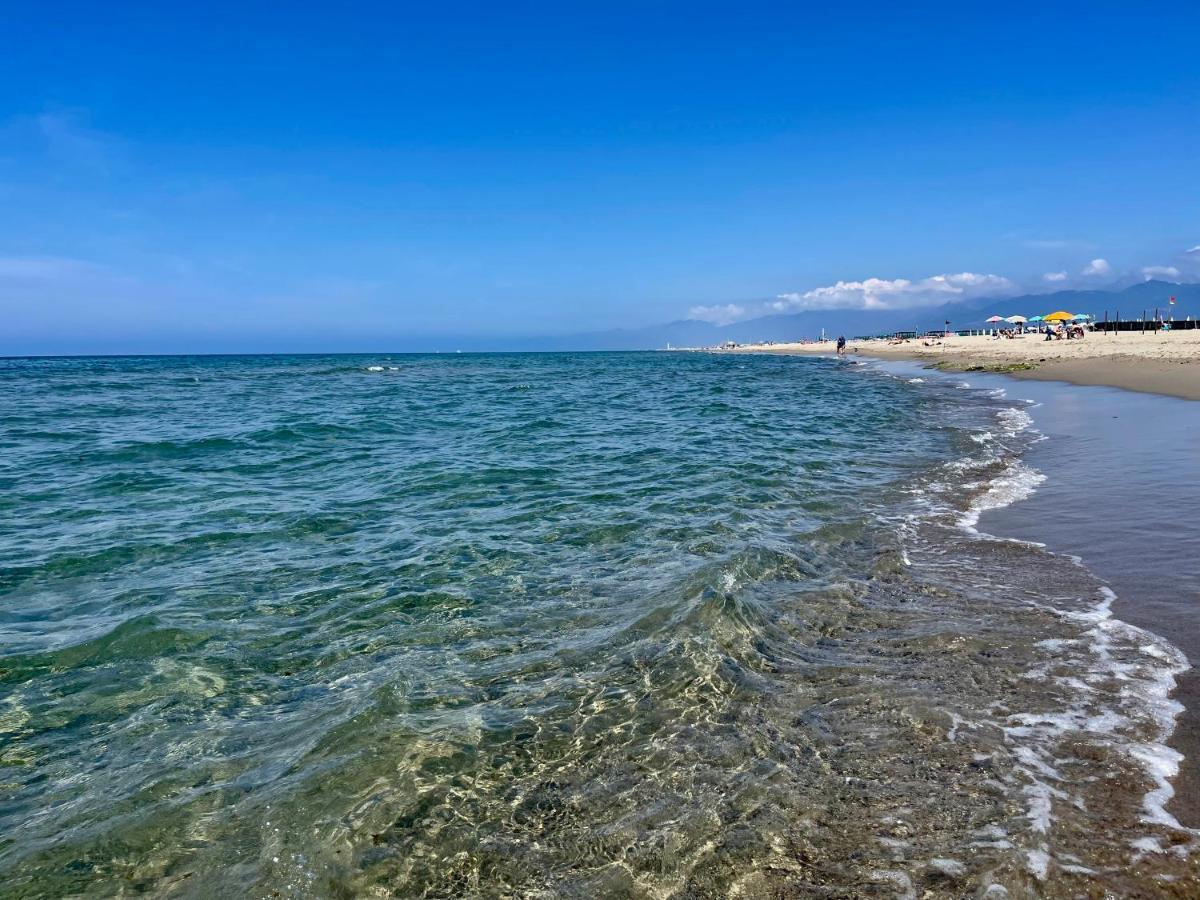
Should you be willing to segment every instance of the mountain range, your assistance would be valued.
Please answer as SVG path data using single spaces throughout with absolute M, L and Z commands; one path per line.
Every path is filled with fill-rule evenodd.
M 1119 312 L 1124 320 L 1140 318 L 1144 311 L 1151 318 L 1156 307 L 1165 315 L 1169 312 L 1176 318 L 1200 317 L 1200 283 L 1181 284 L 1150 279 L 1121 289 L 1073 290 L 1005 297 L 978 298 L 926 307 L 891 310 L 831 309 L 772 315 L 723 326 L 691 319 L 634 329 L 620 329 L 567 336 L 539 339 L 527 349 L 556 350 L 624 350 L 711 346 L 726 342 L 794 341 L 802 339 L 843 334 L 848 337 L 916 330 L 921 331 L 941 328 L 948 320 L 953 330 L 989 327 L 984 320 L 993 315 L 1042 315 L 1058 310 L 1091 314 L 1102 320 L 1106 311 L 1112 319 Z M 1169 297 L 1176 296 L 1176 305 L 1169 307 Z

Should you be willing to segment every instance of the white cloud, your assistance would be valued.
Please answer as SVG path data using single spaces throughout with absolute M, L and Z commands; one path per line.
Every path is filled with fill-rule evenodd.
M 1173 266 L 1146 266 L 1141 269 L 1142 274 L 1147 281 L 1157 277 L 1178 278 L 1181 273 L 1179 269 Z
M 802 293 L 781 294 L 770 305 L 773 311 L 782 312 L 838 308 L 845 309 L 895 309 L 917 307 L 1004 293 L 1014 289 L 1013 283 L 1002 276 L 966 272 L 931 276 L 920 280 L 871 278 L 863 281 L 839 281 L 835 285 L 816 288 Z
M 1110 274 L 1112 270 L 1111 266 L 1107 260 L 1102 258 L 1097 258 L 1092 260 L 1081 270 L 1081 274 L 1085 276 L 1106 276 Z
M 689 319 L 708 322 L 719 325 L 725 325 L 747 317 L 748 309 L 740 304 L 729 303 L 731 304 L 704 306 L 695 306 L 690 308 L 688 315 Z
M 1043 275 L 1043 280 L 1050 282 L 1062 282 L 1067 280 L 1068 276 L 1067 271 L 1057 271 L 1055 272 L 1048 272 Z
M 1200 245 L 1196 245 L 1184 251 L 1185 253 L 1190 254 L 1200 254 Z
M 792 313 L 811 310 L 840 309 L 885 310 L 935 305 L 978 297 L 1000 295 L 1013 291 L 1016 287 L 1009 279 L 997 275 L 965 272 L 935 275 L 920 280 L 871 278 L 861 281 L 840 281 L 833 285 L 815 288 L 808 291 L 781 294 L 769 301 L 691 307 L 688 318 L 721 325 L 767 315 Z

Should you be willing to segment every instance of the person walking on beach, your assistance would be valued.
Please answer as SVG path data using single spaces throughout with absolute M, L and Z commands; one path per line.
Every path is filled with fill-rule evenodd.
M 837 340 L 836 346 L 838 355 L 844 355 L 845 352 L 846 340 L 844 336 L 839 336 Z

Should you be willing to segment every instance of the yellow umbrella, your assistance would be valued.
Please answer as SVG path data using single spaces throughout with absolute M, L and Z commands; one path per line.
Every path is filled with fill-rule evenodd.
M 1065 311 L 1056 311 L 1044 317 L 1044 321 L 1068 321 L 1074 318 L 1073 314 Z

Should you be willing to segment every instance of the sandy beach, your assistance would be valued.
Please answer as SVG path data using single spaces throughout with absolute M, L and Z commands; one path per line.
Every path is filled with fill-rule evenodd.
M 951 336 L 939 345 L 926 346 L 920 338 L 897 344 L 881 340 L 852 341 L 847 344 L 847 352 L 884 358 L 917 360 L 959 370 L 981 369 L 1004 372 L 1016 377 L 1110 386 L 1189 399 L 1200 400 L 1200 330 L 1165 332 L 1104 334 L 1094 332 L 1082 340 L 1045 341 L 1041 335 L 1030 334 L 1010 339 L 998 339 L 988 336 Z M 806 353 L 827 354 L 834 351 L 833 341 L 822 343 L 796 343 L 740 346 L 731 352 Z

